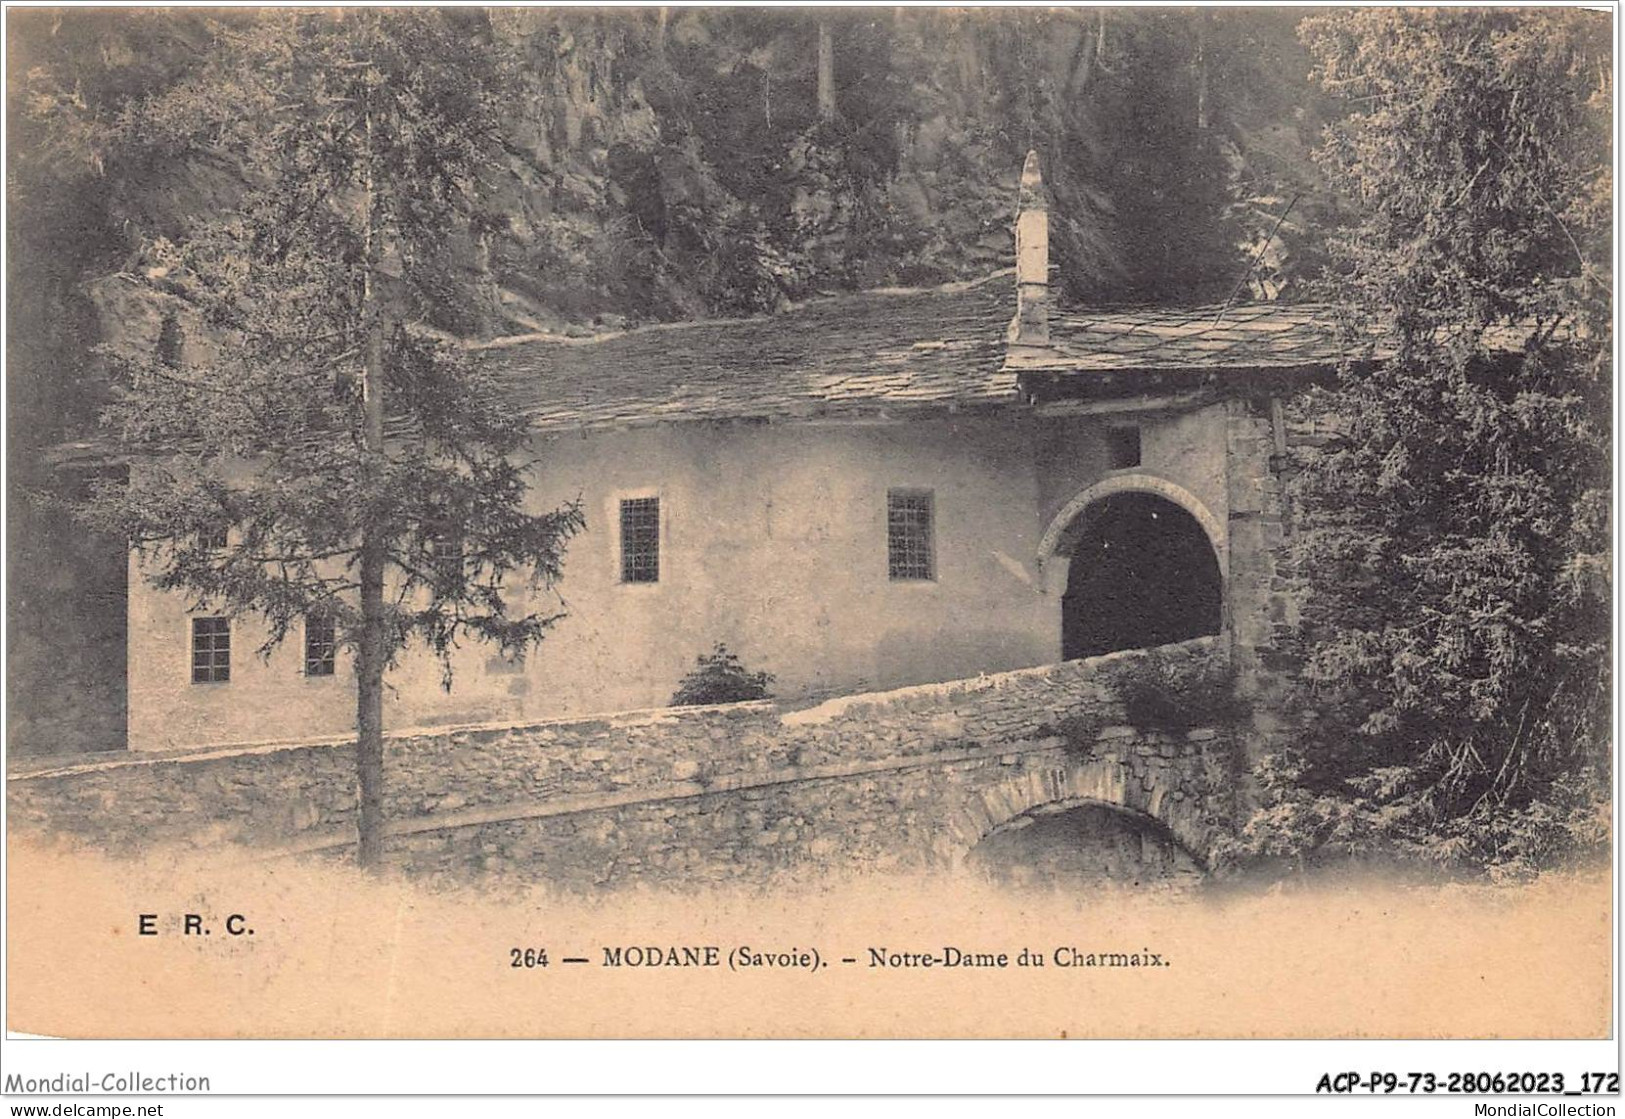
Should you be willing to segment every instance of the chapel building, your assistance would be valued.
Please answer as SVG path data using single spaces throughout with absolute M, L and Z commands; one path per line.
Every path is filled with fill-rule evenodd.
M 789 701 L 943 681 L 1218 633 L 1228 640 L 1241 688 L 1267 688 L 1276 644 L 1295 620 L 1279 553 L 1286 522 L 1279 476 L 1287 447 L 1286 398 L 1337 366 L 1340 342 L 1324 308 L 1271 303 L 1188 309 L 1068 310 L 1050 288 L 1047 203 L 1035 156 L 1029 155 L 1021 183 L 1014 270 L 928 290 L 874 290 L 808 301 L 778 315 L 646 327 L 585 339 L 533 334 L 479 344 L 512 406 L 531 418 L 532 500 L 538 512 L 579 498 L 588 528 L 570 542 L 558 591 L 566 617 L 520 662 L 472 641 L 454 654 L 451 692 L 431 655 L 410 650 L 387 678 L 385 723 L 391 729 L 541 720 L 664 706 L 698 657 L 722 642 L 750 669 L 774 674 L 773 695 Z M 128 742 L 138 751 L 310 739 L 354 733 L 354 676 L 330 629 L 314 622 L 262 660 L 257 622 L 189 609 L 184 597 L 152 589 L 132 556 L 129 587 Z

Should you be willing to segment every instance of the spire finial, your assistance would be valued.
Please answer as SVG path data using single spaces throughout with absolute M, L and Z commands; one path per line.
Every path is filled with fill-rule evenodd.
M 1037 151 L 1029 151 L 1022 167 L 1015 235 L 1016 249 L 1017 310 L 1006 337 L 1012 347 L 1046 347 L 1049 343 L 1049 312 L 1050 308 L 1047 197 L 1040 171 Z
M 1030 150 L 1025 157 L 1020 179 L 1020 193 L 1018 204 L 1021 211 L 1036 209 L 1047 209 L 1046 192 L 1040 168 L 1038 153 L 1034 150 Z

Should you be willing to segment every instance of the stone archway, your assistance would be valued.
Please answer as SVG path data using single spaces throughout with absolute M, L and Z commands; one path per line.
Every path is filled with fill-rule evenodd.
M 1125 473 L 1111 476 L 1080 491 L 1053 516 L 1040 542 L 1037 555 L 1046 572 L 1046 582 L 1051 561 L 1063 561 L 1070 556 L 1071 537 L 1079 526 L 1080 515 L 1090 506 L 1103 499 L 1119 493 L 1149 493 L 1158 495 L 1181 507 L 1197 521 L 1209 538 L 1222 574 L 1228 574 L 1228 540 L 1224 526 L 1193 493 L 1173 482 L 1151 474 Z
M 1149 474 L 1116 475 L 1078 493 L 1052 520 L 1041 542 L 1039 558 L 1046 592 L 1061 604 L 1061 659 L 1073 659 L 1125 649 L 1151 647 L 1219 633 L 1224 629 L 1226 550 L 1222 525 L 1192 494 L 1173 483 Z
M 1081 527 L 1074 538 L 1067 588 L 1062 598 L 1062 657 L 1069 660 L 1128 649 L 1148 648 L 1221 632 L 1223 592 L 1216 557 L 1200 524 L 1179 506 L 1156 494 L 1129 492 L 1102 498 L 1080 515 Z

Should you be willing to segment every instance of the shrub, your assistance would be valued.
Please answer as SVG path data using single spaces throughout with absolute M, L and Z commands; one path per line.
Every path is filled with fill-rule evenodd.
M 1034 736 L 1039 738 L 1058 737 L 1062 739 L 1062 747 L 1067 757 L 1076 762 L 1088 761 L 1093 755 L 1101 725 L 1100 719 L 1092 714 L 1070 714 L 1060 719 L 1058 723 L 1041 725 L 1035 729 Z
M 1198 727 L 1235 724 L 1247 715 L 1245 705 L 1235 696 L 1232 675 L 1227 667 L 1216 663 L 1182 664 L 1159 656 L 1149 655 L 1125 667 L 1115 682 L 1116 691 L 1123 705 L 1127 722 L 1141 732 L 1183 733 Z
M 770 673 L 747 671 L 736 654 L 729 651 L 723 643 L 717 643 L 712 653 L 697 658 L 696 668 L 684 677 L 668 706 L 691 706 L 727 703 L 761 699 L 769 697 L 768 685 L 775 679 Z

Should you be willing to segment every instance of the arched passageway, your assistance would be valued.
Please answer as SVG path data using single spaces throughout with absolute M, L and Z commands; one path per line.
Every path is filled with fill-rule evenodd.
M 1194 516 L 1173 502 L 1154 493 L 1122 492 L 1103 497 L 1078 513 L 1081 524 L 1070 535 L 1073 539 L 1066 591 L 1062 600 L 1062 642 L 1064 659 L 1092 656 L 1123 649 L 1153 647 L 1221 631 L 1222 583 L 1218 562 L 1206 532 Z
M 1030 809 L 989 834 L 966 857 L 966 866 L 983 876 L 1004 885 L 1069 889 L 1105 886 L 1179 890 L 1195 886 L 1203 877 L 1202 868 L 1162 825 L 1148 817 L 1104 804 L 1063 801 Z

